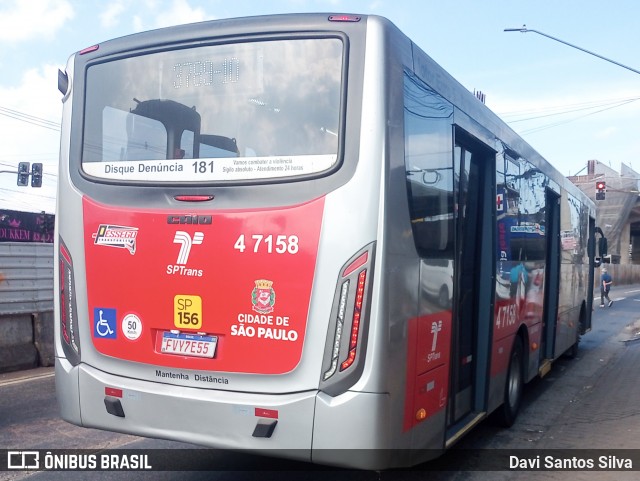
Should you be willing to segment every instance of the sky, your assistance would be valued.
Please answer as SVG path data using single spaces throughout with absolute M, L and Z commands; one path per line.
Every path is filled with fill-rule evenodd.
M 504 32 L 504 28 L 518 28 L 525 26 L 640 71 L 640 59 L 638 55 L 640 2 L 631 0 L 427 0 L 268 0 L 0 0 L 0 208 L 25 211 L 55 213 L 61 108 L 61 95 L 57 88 L 57 69 L 63 70 L 71 53 L 115 37 L 167 26 L 209 20 L 267 14 L 314 12 L 375 14 L 387 17 L 467 89 L 485 93 L 486 104 L 564 175 L 583 174 L 588 160 L 597 160 L 619 171 L 621 162 L 640 172 L 640 74 L 536 33 Z M 20 161 L 44 163 L 43 188 L 17 187 L 15 172 Z

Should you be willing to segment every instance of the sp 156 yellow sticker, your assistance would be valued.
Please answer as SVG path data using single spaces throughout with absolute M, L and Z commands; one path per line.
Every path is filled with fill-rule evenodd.
M 200 296 L 190 295 L 176 295 L 174 298 L 174 324 L 176 328 L 183 329 L 200 329 L 202 326 L 202 301 Z

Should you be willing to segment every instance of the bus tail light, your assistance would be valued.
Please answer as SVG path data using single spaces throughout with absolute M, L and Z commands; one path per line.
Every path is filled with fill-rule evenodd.
M 373 271 L 374 243 L 360 251 L 349 260 L 341 270 L 341 275 L 338 281 L 334 297 L 324 358 L 321 382 L 321 387 L 325 392 L 334 395 L 347 389 L 359 378 L 363 368 L 368 328 L 369 293 Z
M 99 48 L 99 44 L 98 44 L 87 47 L 79 51 L 79 55 L 84 55 L 98 50 Z
M 62 346 L 67 359 L 71 364 L 76 365 L 80 363 L 80 343 L 78 329 L 78 315 L 76 301 L 75 283 L 73 269 L 73 262 L 69 251 L 61 238 L 59 241 L 59 273 L 58 277 L 59 285 L 59 295 L 60 307 L 59 317 L 61 341 Z
M 334 14 L 335 15 L 330 15 L 328 18 L 329 21 L 338 22 L 359 22 L 361 19 L 361 17 L 357 15 L 339 14 L 338 15 Z
M 341 364 L 340 370 L 342 371 L 350 367 L 355 360 L 356 354 L 357 353 L 358 339 L 364 295 L 364 289 L 366 285 L 366 269 L 363 269 L 358 276 L 358 283 L 356 289 L 356 295 L 353 313 L 349 346 L 349 351 L 347 359 Z

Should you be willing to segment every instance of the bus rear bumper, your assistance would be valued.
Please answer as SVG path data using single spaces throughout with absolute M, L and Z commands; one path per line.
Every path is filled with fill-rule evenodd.
M 64 396 L 65 402 L 60 403 L 67 408 L 62 417 L 71 423 L 88 427 L 154 438 L 167 439 L 210 447 L 257 452 L 273 449 L 268 455 L 310 461 L 314 408 L 317 391 L 272 395 L 193 388 L 125 378 L 111 375 L 84 364 L 65 370 L 63 365 L 67 361 L 63 359 L 56 363 L 56 370 L 63 369 L 59 388 L 58 395 Z M 72 398 L 79 399 L 77 410 L 69 408 Z
M 76 425 L 82 425 L 81 414 L 79 400 L 78 371 L 77 367 L 72 365 L 66 358 L 60 357 L 55 357 L 55 379 L 56 395 L 61 416 L 64 420 Z
M 56 360 L 56 388 L 63 419 L 75 425 L 153 438 L 166 439 L 216 448 L 255 452 L 271 456 L 353 468 L 378 469 L 408 463 L 400 454 L 407 454 L 403 450 L 390 449 L 389 422 L 379 422 L 389 418 L 389 394 L 377 393 L 347 392 L 334 398 L 316 390 L 287 394 L 258 394 L 186 387 L 114 376 L 84 364 L 73 366 L 63 357 Z
M 401 457 L 409 450 L 392 449 L 390 426 L 390 396 L 385 393 L 373 393 L 348 391 L 334 398 L 319 391 L 316 401 L 312 461 L 319 464 L 337 465 L 342 467 L 375 470 L 406 464 L 406 460 Z

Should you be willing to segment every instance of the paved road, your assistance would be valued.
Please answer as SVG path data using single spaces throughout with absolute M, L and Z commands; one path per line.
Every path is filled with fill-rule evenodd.
M 559 359 L 545 378 L 536 380 L 529 385 L 525 393 L 525 404 L 517 421 L 511 429 L 503 430 L 485 424 L 471 433 L 457 448 L 505 449 L 509 452 L 521 449 L 534 450 L 597 450 L 586 454 L 596 456 L 596 465 L 600 455 L 621 452 L 609 450 L 634 450 L 635 472 L 586 471 L 580 472 L 553 471 L 531 472 L 492 472 L 489 478 L 488 473 L 463 471 L 441 478 L 449 481 L 510 480 L 517 476 L 517 480 L 635 480 L 640 479 L 640 370 L 640 341 L 630 342 L 640 331 L 640 287 L 617 287 L 611 296 L 615 304 L 610 308 L 601 309 L 596 305 L 593 317 L 593 329 L 583 337 L 577 359 Z
M 412 469 L 379 473 L 327 470 L 307 465 L 211 450 L 201 451 L 176 451 L 177 455 L 190 456 L 194 467 L 203 471 L 183 473 L 167 472 L 139 473 L 94 473 L 62 472 L 18 473 L 0 472 L 0 480 L 40 480 L 111 479 L 198 480 L 202 479 L 239 480 L 250 479 L 361 480 L 424 480 L 445 481 L 533 479 L 556 480 L 623 480 L 640 479 L 640 472 L 568 472 L 555 471 L 533 472 L 478 472 L 460 468 L 472 468 L 482 462 L 481 457 L 496 450 L 511 452 L 521 449 L 637 449 L 640 454 L 640 342 L 626 343 L 640 328 L 640 288 L 618 287 L 612 295 L 615 303 L 611 309 L 595 309 L 593 330 L 583 338 L 577 360 L 559 359 L 546 377 L 532 382 L 527 388 L 522 412 L 515 425 L 509 430 L 500 429 L 487 420 L 438 461 L 449 468 L 451 472 L 429 472 L 430 464 Z M 55 399 L 53 373 L 51 369 L 40 369 L 29 372 L 0 375 L 0 449 L 13 448 L 27 449 L 76 448 L 178 449 L 194 447 L 180 443 L 149 439 L 76 427 L 60 420 Z M 218 471 L 222 465 L 231 467 L 226 471 Z M 469 457 L 468 449 L 479 450 Z

